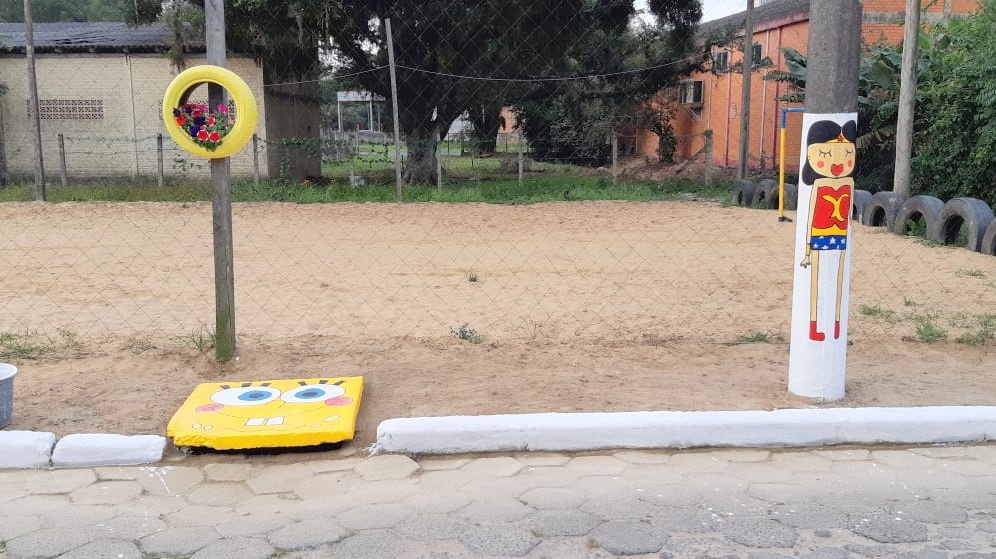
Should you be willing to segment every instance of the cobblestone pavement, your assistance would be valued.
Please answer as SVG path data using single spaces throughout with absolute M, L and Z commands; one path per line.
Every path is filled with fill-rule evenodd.
M 0 559 L 61 557 L 66 559 L 137 558 L 249 559 L 388 558 L 454 559 L 471 557 L 586 558 L 836 558 L 963 559 L 996 558 L 996 446 L 796 450 L 623 451 L 593 454 L 514 454 L 467 457 L 426 457 L 415 460 L 399 455 L 366 456 L 350 450 L 270 456 L 212 455 L 173 457 L 154 467 L 111 467 L 65 470 L 5 470 L 0 478 Z

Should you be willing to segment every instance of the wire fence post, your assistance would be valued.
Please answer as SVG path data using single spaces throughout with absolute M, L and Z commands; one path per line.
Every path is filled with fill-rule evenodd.
M 520 186 L 523 185 L 524 179 L 524 142 L 521 137 L 519 141 L 518 158 L 518 181 Z
M 164 151 L 163 136 L 161 133 L 157 133 L 156 137 L 157 145 L 157 184 L 160 189 L 164 186 Z
M 68 186 L 68 177 L 66 159 L 66 155 L 64 137 L 62 133 L 57 134 L 60 163 L 60 174 L 61 184 L 64 188 Z
M 253 175 L 255 184 L 259 184 L 260 180 L 259 159 L 259 155 L 258 142 L 259 140 L 258 135 L 254 133 L 252 137 L 253 163 Z
M 443 185 L 440 147 L 440 133 L 437 125 L 434 134 L 435 149 L 434 151 L 436 167 L 436 174 L 437 190 L 441 192 Z
M 395 157 L 396 201 L 401 204 L 403 197 L 403 188 L 402 165 L 398 92 L 392 30 L 390 18 L 386 18 L 385 22 L 389 60 L 394 128 Z
M 215 346 L 217 361 L 229 361 L 234 355 L 236 343 L 234 313 L 234 264 L 232 228 L 232 208 L 230 170 L 230 157 L 210 159 L 212 195 L 215 279 L 216 315 Z M 208 64 L 225 67 L 226 60 L 224 2 L 220 0 L 205 0 L 207 59 Z M 225 102 L 225 90 L 219 85 L 209 83 L 208 90 L 209 106 L 214 107 Z
M 33 19 L 29 0 L 24 0 L 24 15 L 26 32 L 25 36 L 28 73 L 29 103 L 33 127 L 34 165 L 34 176 L 37 201 L 45 201 L 47 197 L 45 186 L 43 155 L 41 139 L 40 109 L 39 105 L 33 33 Z
M 614 186 L 618 184 L 618 134 L 616 130 L 613 130 L 611 140 L 612 162 L 612 178 Z
M 713 132 L 710 128 L 704 131 L 705 139 L 705 184 L 707 188 L 712 186 L 713 182 Z

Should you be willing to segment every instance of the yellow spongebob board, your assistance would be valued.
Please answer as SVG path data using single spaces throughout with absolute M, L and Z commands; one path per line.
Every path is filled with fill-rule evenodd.
M 178 447 L 204 447 L 220 450 L 296 447 L 339 442 L 353 438 L 363 385 L 363 377 L 340 377 L 246 382 L 207 383 L 197 386 L 167 425 L 167 433 Z

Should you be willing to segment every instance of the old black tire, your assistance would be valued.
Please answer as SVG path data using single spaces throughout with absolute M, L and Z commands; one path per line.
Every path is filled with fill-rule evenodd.
M 770 179 L 763 179 L 757 183 L 754 205 L 760 208 L 777 209 L 778 205 L 779 190 L 777 182 Z
M 756 189 L 754 183 L 748 180 L 740 180 L 736 183 L 732 201 L 734 204 L 746 207 L 752 207 L 754 202 Z
M 900 208 L 905 201 L 906 197 L 890 192 L 883 191 L 873 194 L 862 216 L 862 223 L 869 226 L 877 227 L 886 226 L 891 232 L 893 229 L 895 218 Z
M 794 184 L 785 184 L 785 201 L 784 210 L 796 210 L 798 206 L 798 185 Z
M 980 252 L 983 244 L 983 237 L 994 219 L 993 210 L 983 201 L 972 198 L 955 198 L 945 203 L 932 230 L 928 230 L 928 238 L 937 241 L 947 244 L 956 244 L 960 231 L 964 227 L 967 237 L 966 248 L 976 252 Z
M 984 254 L 996 256 L 996 219 L 987 228 L 982 240 L 981 249 L 980 251 Z
M 912 220 L 917 220 L 922 218 L 926 225 L 926 231 L 929 232 L 935 225 L 938 219 L 945 203 L 936 197 L 925 195 L 917 195 L 906 200 L 900 208 L 894 222 L 893 233 L 907 237 L 908 233 L 906 226 L 907 221 Z
M 854 190 L 851 208 L 851 218 L 853 222 L 863 223 L 863 216 L 872 199 L 872 195 L 869 191 L 863 190 Z

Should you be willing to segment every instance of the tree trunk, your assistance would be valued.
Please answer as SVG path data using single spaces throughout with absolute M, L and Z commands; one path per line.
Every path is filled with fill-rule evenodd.
M 497 135 L 503 124 L 500 105 L 487 106 L 483 105 L 473 106 L 469 111 L 469 119 L 473 126 L 473 136 L 477 154 L 482 155 L 493 155 L 496 151 Z
M 406 132 L 407 160 L 406 158 L 403 178 L 406 184 L 436 184 L 436 154 L 437 144 L 435 140 L 438 124 L 431 124 L 427 126 L 418 126 Z

